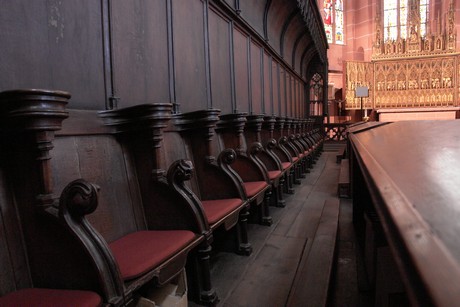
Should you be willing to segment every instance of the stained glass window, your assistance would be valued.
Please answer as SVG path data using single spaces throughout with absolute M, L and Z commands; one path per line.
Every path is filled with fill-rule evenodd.
M 408 32 L 414 30 L 408 28 L 409 21 L 411 17 L 409 14 L 410 9 L 409 4 L 413 1 L 403 0 L 385 0 L 383 3 L 383 11 L 384 37 L 385 41 L 390 40 L 396 40 L 399 38 L 408 39 Z M 429 0 L 420 0 L 418 8 L 419 8 L 420 28 L 420 36 L 426 36 L 428 17 Z
M 343 0 L 323 0 L 323 20 L 327 39 L 328 43 L 344 44 L 344 19 L 343 4 Z

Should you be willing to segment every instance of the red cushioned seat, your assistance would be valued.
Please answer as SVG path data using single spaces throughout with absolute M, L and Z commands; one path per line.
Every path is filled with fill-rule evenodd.
M 292 157 L 293 162 L 296 162 L 298 159 L 298 157 Z
M 277 170 L 273 170 L 275 171 L 268 171 L 268 176 L 270 180 L 271 180 L 275 179 L 279 177 L 281 173 L 281 171 Z
M 256 181 L 254 182 L 244 182 L 243 185 L 246 192 L 247 197 L 251 197 L 255 195 L 269 185 L 264 181 Z
M 109 244 L 109 246 L 118 264 L 123 280 L 131 279 L 141 275 L 151 269 L 157 266 L 184 247 L 196 237 L 193 232 L 185 230 L 172 230 L 170 231 L 140 231 L 129 234 Z
M 282 166 L 283 170 L 284 170 L 290 167 L 291 165 L 291 163 L 289 162 L 282 162 Z
M 210 200 L 201 201 L 207 218 L 209 223 L 212 224 L 216 223 L 220 219 L 240 206 L 244 202 L 238 198 L 233 198 L 232 199 Z
M 99 295 L 93 292 L 88 291 L 72 290 L 32 288 L 22 289 L 8 294 L 0 298 L 0 306 L 5 307 L 28 307 L 32 306 L 49 307 L 64 306 L 93 307 L 101 305 L 102 301 Z

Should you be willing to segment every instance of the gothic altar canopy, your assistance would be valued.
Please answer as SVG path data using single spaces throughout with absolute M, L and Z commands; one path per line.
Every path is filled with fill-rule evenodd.
M 361 109 L 361 100 L 355 96 L 355 87 L 360 86 L 367 86 L 369 90 L 369 97 L 363 99 L 363 108 L 368 109 L 438 107 L 450 107 L 459 105 L 460 79 L 460 55 L 456 50 L 456 38 L 454 1 L 450 0 L 449 9 L 444 16 L 438 15 L 436 22 L 428 21 L 429 0 L 384 0 L 383 16 L 377 15 L 375 23 L 375 37 L 371 62 L 349 62 L 345 63 L 346 89 L 346 109 Z

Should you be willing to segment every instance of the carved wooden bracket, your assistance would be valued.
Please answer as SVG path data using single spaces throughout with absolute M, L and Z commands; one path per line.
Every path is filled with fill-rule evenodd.
M 220 133 L 234 133 L 236 136 L 238 141 L 237 146 L 235 150 L 240 154 L 246 155 L 246 147 L 244 141 L 244 136 L 243 134 L 247 120 L 246 117 L 248 113 L 231 113 L 233 114 L 220 115 L 220 120 L 217 124 L 216 130 Z
M 53 147 L 54 131 L 61 129 L 63 120 L 68 117 L 68 113 L 65 108 L 71 96 L 69 92 L 48 90 L 30 89 L 6 91 L 0 93 L 0 129 L 7 132 L 13 132 L 26 133 L 33 136 L 35 144 L 37 165 L 40 175 L 40 182 L 39 195 L 37 195 L 37 205 L 45 209 L 49 208 L 53 204 L 52 189 L 52 183 L 50 159 L 51 159 L 49 154 Z
M 104 121 L 105 125 L 115 127 L 117 133 L 124 134 L 139 132 L 147 132 L 148 138 L 152 143 L 153 155 L 155 159 L 154 168 L 152 171 L 152 176 L 157 179 L 164 176 L 166 171 L 160 167 L 161 163 L 160 153 L 161 143 L 163 139 L 163 131 L 167 126 L 171 118 L 172 104 L 168 103 L 160 103 L 158 104 L 144 104 L 126 108 L 103 111 L 98 112 L 98 114 Z
M 178 114 L 173 117 L 173 121 L 176 129 L 180 132 L 185 133 L 198 130 L 202 131 L 205 137 L 206 145 L 206 158 L 208 162 L 213 163 L 215 159 L 211 151 L 211 142 L 214 135 L 214 130 L 219 119 L 220 110 L 214 109 L 210 109 L 206 110 L 201 110 L 193 112 Z

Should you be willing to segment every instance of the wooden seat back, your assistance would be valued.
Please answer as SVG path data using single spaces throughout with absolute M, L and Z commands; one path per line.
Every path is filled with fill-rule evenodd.
M 32 90 L 0 94 L 2 104 L 1 117 L 5 126 L 2 141 L 10 145 L 5 158 L 22 222 L 25 240 L 28 251 L 32 278 L 37 286 L 50 288 L 89 289 L 100 293 L 105 302 L 117 304 L 129 302 L 134 292 L 146 283 L 164 284 L 180 272 L 185 264 L 188 251 L 203 241 L 207 227 L 200 210 L 181 188 L 184 180 L 189 178 L 187 163 L 177 163 L 164 174 L 159 186 L 162 192 L 156 202 L 147 202 L 150 197 L 142 194 L 141 186 L 146 187 L 149 183 L 141 185 L 137 170 L 146 166 L 137 161 L 130 144 L 126 144 L 120 134 L 124 120 L 104 124 L 99 113 L 94 111 L 64 110 L 70 95 L 64 92 L 42 91 Z M 152 266 L 139 271 L 141 275 L 132 277 L 122 276 L 110 244 L 134 238 L 135 246 L 125 253 L 146 249 L 139 240 L 147 230 L 186 230 L 189 238 L 176 250 L 162 256 L 163 250 L 155 251 L 155 244 L 148 246 L 147 262 L 151 262 Z M 149 237 L 151 244 L 155 238 L 167 245 L 174 245 L 152 233 Z M 157 135 L 164 125 L 160 124 L 156 131 Z M 27 179 L 21 174 L 30 174 Z

